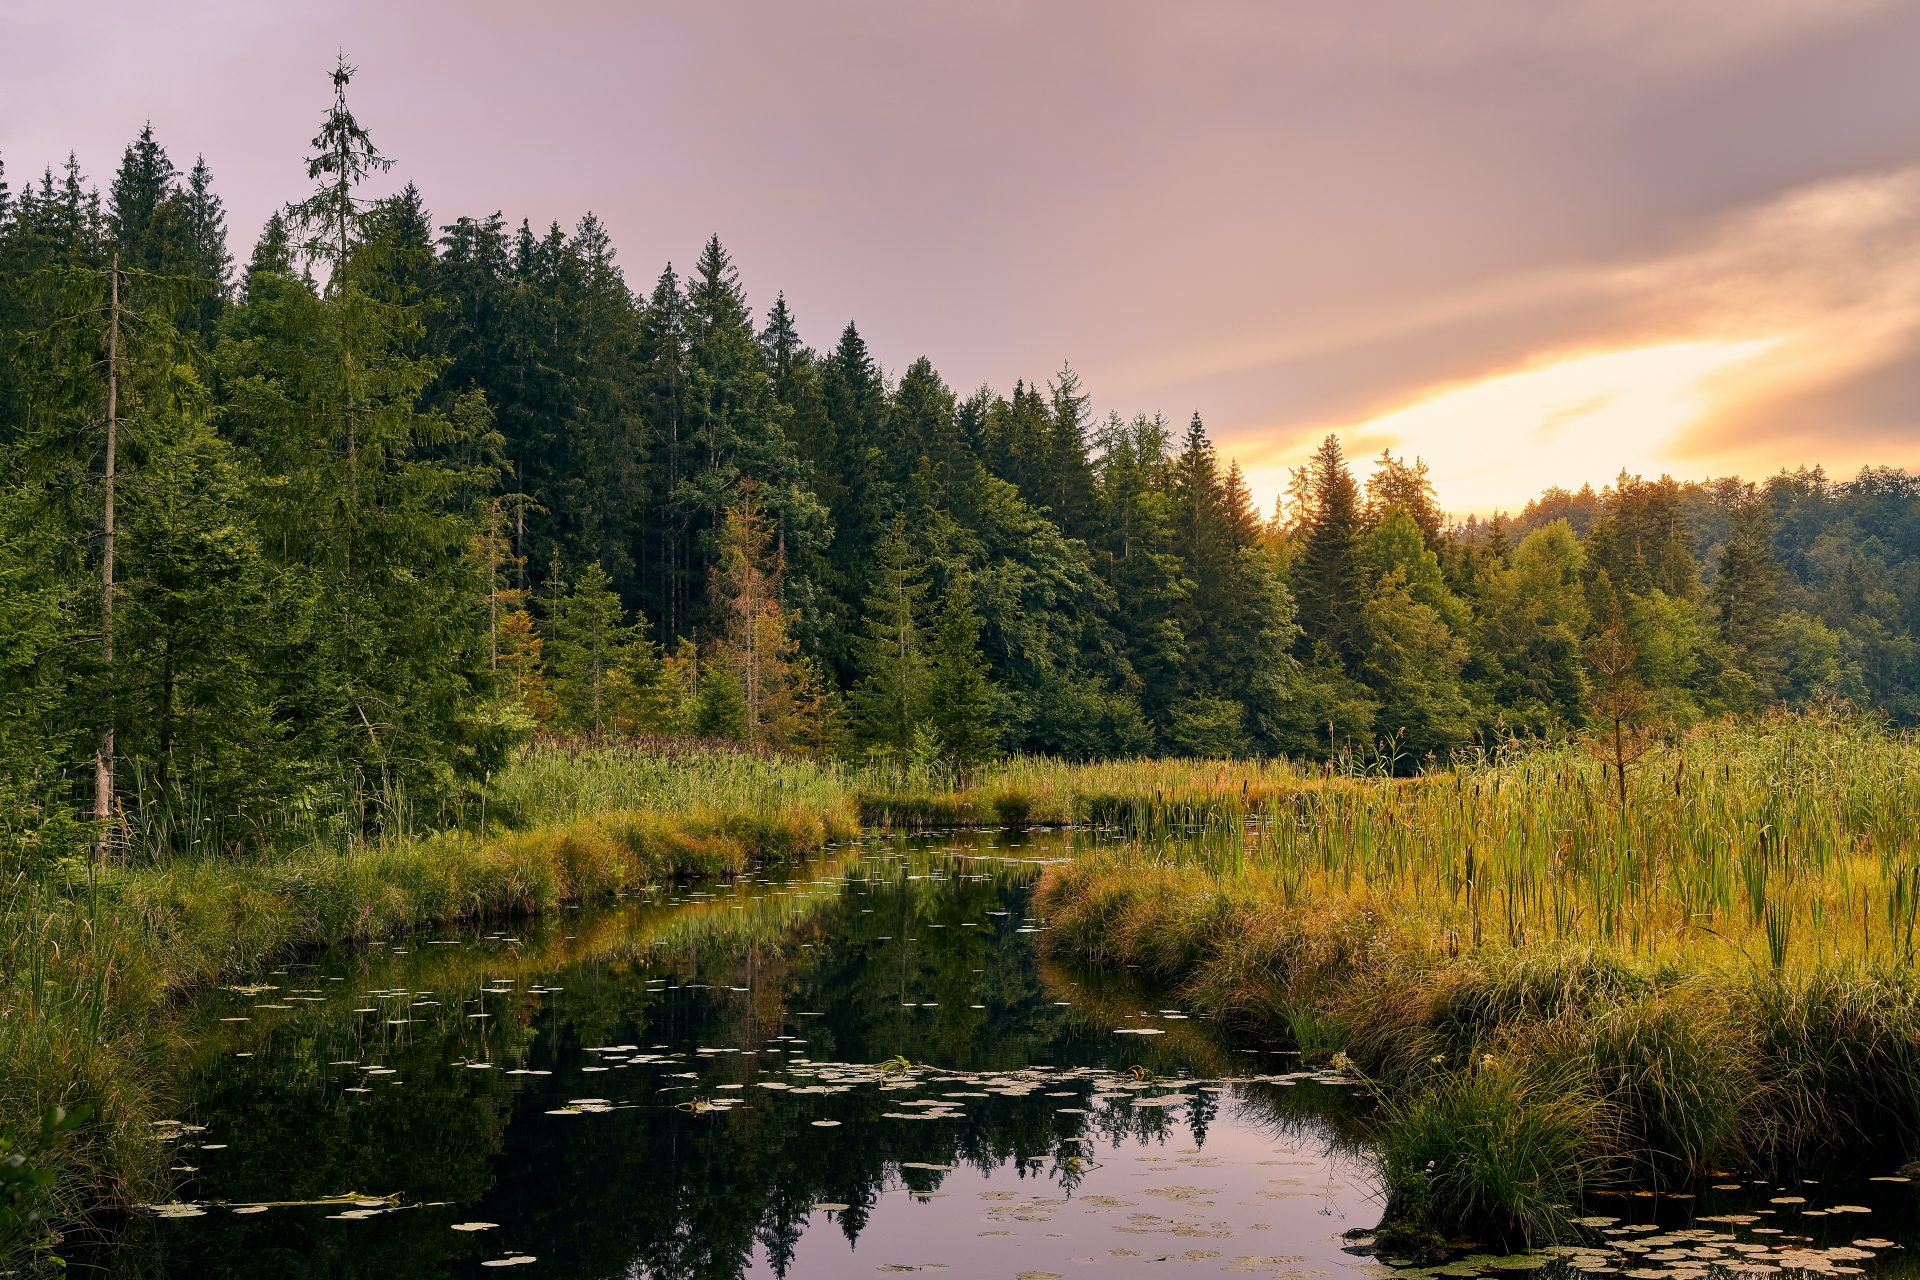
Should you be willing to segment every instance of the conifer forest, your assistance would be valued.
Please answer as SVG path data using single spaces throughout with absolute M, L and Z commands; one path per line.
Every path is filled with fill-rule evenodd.
M 1093 1261 L 1115 1274 L 1711 1278 L 1902 1273 L 1920 1148 L 1920 476 L 1897 465 L 1686 479 L 1624 471 L 1463 512 L 1413 451 L 1351 457 L 1332 432 L 1265 502 L 1195 403 L 1123 415 L 1054 357 L 1007 386 L 961 384 L 926 355 L 885 368 L 859 325 L 781 291 L 782 262 L 736 261 L 716 234 L 667 262 L 635 261 L 596 214 L 535 226 L 503 170 L 496 208 L 438 208 L 360 107 L 365 80 L 344 57 L 310 91 L 315 137 L 283 156 L 284 202 L 260 228 L 235 226 L 200 140 L 139 128 L 119 156 L 0 154 L 0 1274 L 441 1276 L 521 1264 L 548 1276 L 780 1277 L 920 1270 L 1041 1280 Z

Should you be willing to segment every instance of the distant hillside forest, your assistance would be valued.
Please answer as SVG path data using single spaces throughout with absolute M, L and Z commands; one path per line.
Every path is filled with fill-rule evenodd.
M 1604 491 L 1548 492 L 1515 517 L 1450 523 L 1421 463 L 1382 455 L 1357 475 L 1330 436 L 1268 519 L 1200 421 L 1095 416 L 1072 370 L 1004 391 L 952 388 L 926 358 L 890 375 L 850 323 L 829 351 L 806 347 L 784 295 L 756 312 L 717 237 L 690 264 L 633 287 L 597 218 L 539 230 L 492 213 L 437 221 L 412 186 L 385 200 L 358 194 L 389 162 L 348 110 L 345 66 L 306 162 L 313 189 L 270 219 L 245 263 L 230 262 L 223 206 L 203 160 L 182 174 L 149 128 L 130 144 L 103 194 L 72 161 L 0 196 L 0 826 L 43 851 L 154 815 L 348 812 L 378 825 L 399 811 L 447 813 L 532 733 L 711 736 L 766 747 L 966 765 L 997 753 L 1339 756 L 1399 772 L 1511 736 L 1566 735 L 1600 716 L 1646 726 L 1837 699 L 1910 723 L 1920 711 L 1920 481 L 1898 469 L 1693 484 L 1623 475 Z

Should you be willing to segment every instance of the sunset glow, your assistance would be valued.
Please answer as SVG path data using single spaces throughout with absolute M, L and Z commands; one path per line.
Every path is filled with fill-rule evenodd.
M 1406 9 L 1363 22 L 1318 5 L 887 5 L 851 0 L 816 6 L 625 5 L 569 0 L 531 21 L 507 6 L 377 6 L 358 0 L 309 9 L 214 0 L 185 14 L 107 0 L 93 42 L 54 39 L 70 17 L 60 5 L 12 5 L 0 17 L 0 150 L 15 186 L 74 152 L 90 181 L 104 179 L 143 120 L 181 156 L 204 153 L 228 202 L 231 248 L 243 261 L 266 215 L 300 191 L 314 105 L 296 92 L 342 46 L 361 67 L 362 104 L 397 167 L 382 183 L 416 182 L 436 225 L 502 209 L 507 225 L 569 226 L 590 210 L 606 225 L 630 284 L 645 285 L 717 232 L 736 259 L 756 316 L 784 291 L 805 341 L 823 348 L 853 319 L 892 378 L 925 354 L 957 390 L 1044 383 L 1070 362 L 1098 413 L 1202 415 L 1223 456 L 1239 460 L 1265 507 L 1320 436 L 1337 430 L 1361 457 L 1385 447 L 1427 457 L 1449 510 L 1516 509 L 1545 485 L 1603 484 L 1622 467 L 1690 476 L 1920 462 L 1920 159 L 1910 121 L 1920 117 L 1920 9 L 1890 0 L 1764 0 L 1732 10 L 1579 0 L 1541 21 L 1516 22 L 1498 3 Z M 183 89 L 219 77 L 247 110 Z M 160 58 L 164 81 L 135 72 Z
M 1560 473 L 1570 477 L 1604 477 L 1619 469 L 1654 474 L 1672 468 L 1671 445 L 1708 415 L 1728 377 L 1775 346 L 1773 339 L 1698 341 L 1573 356 L 1441 390 L 1404 406 L 1342 429 L 1349 452 L 1359 458 L 1387 451 L 1429 461 L 1437 487 L 1457 511 L 1489 512 L 1541 486 L 1541 456 L 1549 456 Z M 1253 476 L 1257 488 L 1284 489 L 1284 479 L 1263 471 Z

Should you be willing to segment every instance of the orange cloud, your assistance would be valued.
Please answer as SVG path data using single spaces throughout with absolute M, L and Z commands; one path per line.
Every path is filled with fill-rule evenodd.
M 1390 408 L 1344 420 L 1278 428 L 1251 449 L 1226 445 L 1247 464 L 1258 493 L 1284 491 L 1287 467 L 1302 459 L 1320 433 L 1338 431 L 1357 457 L 1388 450 L 1428 460 L 1444 505 L 1460 512 L 1516 507 L 1547 485 L 1607 481 L 1620 470 L 1693 477 L 1734 472 L 1756 475 L 1803 462 L 1845 471 L 1867 462 L 1920 464 L 1920 440 L 1914 432 L 1895 442 L 1818 406 L 1838 388 L 1909 358 L 1920 345 L 1920 167 L 1850 178 L 1797 190 L 1700 231 L 1676 249 L 1628 264 L 1540 274 L 1425 304 L 1422 319 L 1489 313 L 1557 291 L 1564 306 L 1591 308 L 1595 330 L 1590 339 L 1415 392 Z

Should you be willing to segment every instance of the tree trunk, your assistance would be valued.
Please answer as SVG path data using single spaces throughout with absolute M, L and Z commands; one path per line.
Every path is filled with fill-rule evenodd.
M 103 511 L 102 596 L 102 650 L 107 694 L 104 724 L 96 754 L 93 817 L 100 826 L 95 853 L 96 863 L 105 863 L 111 848 L 110 824 L 114 786 L 113 617 L 118 376 L 117 369 L 120 304 L 118 283 L 120 258 L 116 252 L 111 265 L 107 366 L 107 400 Z

